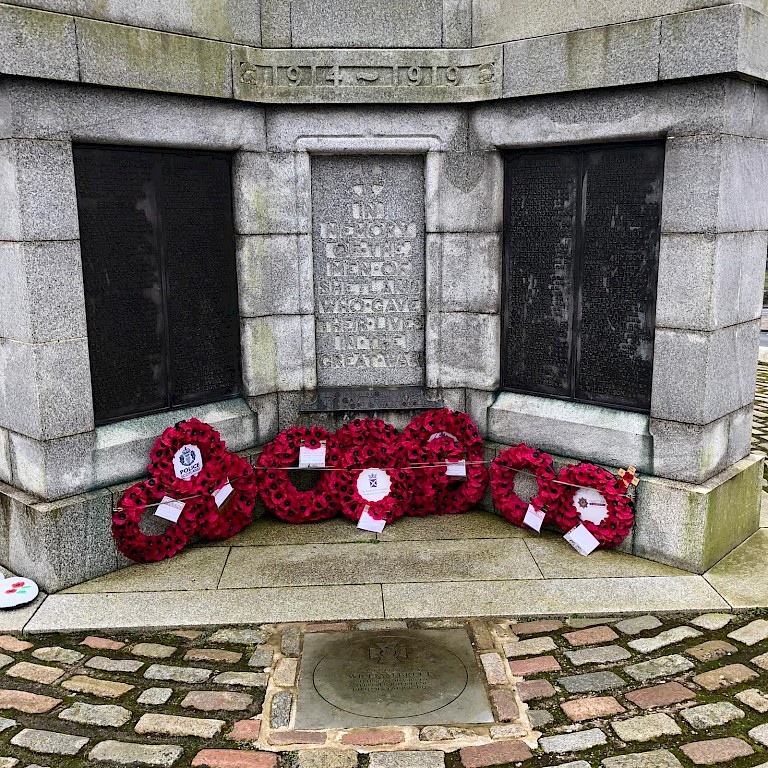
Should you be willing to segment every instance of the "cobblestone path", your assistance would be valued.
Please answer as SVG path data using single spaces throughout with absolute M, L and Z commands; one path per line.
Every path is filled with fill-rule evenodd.
M 760 363 L 758 367 L 756 383 L 756 398 L 754 410 L 752 436 L 752 445 L 753 449 L 768 454 L 768 363 Z
M 118 765 L 229 768 L 464 768 L 510 764 L 545 767 L 573 763 L 570 768 L 672 768 L 728 763 L 735 768 L 768 767 L 768 620 L 754 615 L 709 614 L 689 616 L 517 621 L 409 621 L 409 628 L 467 627 L 494 708 L 494 724 L 366 728 L 326 731 L 293 731 L 295 689 L 306 632 L 403 628 L 406 622 L 363 622 L 358 624 L 290 625 L 149 634 L 0 636 L 0 768 Z

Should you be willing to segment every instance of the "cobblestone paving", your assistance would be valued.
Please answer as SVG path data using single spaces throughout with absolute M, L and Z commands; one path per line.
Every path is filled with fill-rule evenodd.
M 756 397 L 754 409 L 752 437 L 752 449 L 758 451 L 768 454 L 768 363 L 760 363 L 758 367 L 756 383 Z
M 467 627 L 494 706 L 496 723 L 483 725 L 407 726 L 300 732 L 292 729 L 296 679 L 306 632 L 353 630 L 354 624 L 286 625 L 134 635 L 0 636 L 0 768 L 96 766 L 103 765 L 233 768 L 475 768 L 491 765 L 555 766 L 568 764 L 571 768 L 675 768 L 729 763 L 733 768 L 768 767 L 768 615 L 707 614 L 683 616 L 518 621 L 488 620 L 407 622 L 410 628 Z M 405 627 L 405 622 L 362 622 L 357 628 L 383 629 Z

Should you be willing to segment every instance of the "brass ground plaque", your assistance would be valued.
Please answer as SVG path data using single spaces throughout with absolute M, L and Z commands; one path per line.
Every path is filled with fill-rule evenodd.
M 478 723 L 492 722 L 493 718 L 467 633 L 462 629 L 444 630 L 413 630 L 312 633 L 305 636 L 299 686 L 295 728 L 312 729 L 392 724 L 411 725 Z

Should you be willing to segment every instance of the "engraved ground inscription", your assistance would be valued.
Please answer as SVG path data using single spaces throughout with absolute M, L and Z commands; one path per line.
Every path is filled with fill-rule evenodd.
M 425 239 L 423 158 L 419 156 L 318 156 L 312 158 L 313 247 L 316 301 L 316 346 L 318 387 L 366 386 L 418 386 L 424 383 Z

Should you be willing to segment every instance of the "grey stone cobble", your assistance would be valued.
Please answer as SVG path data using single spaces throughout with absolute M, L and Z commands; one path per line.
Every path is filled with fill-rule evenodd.
M 162 644 L 152 643 L 138 643 L 128 650 L 134 655 L 150 658 L 161 659 L 168 658 L 176 652 L 177 647 Z
M 607 743 L 606 737 L 603 731 L 595 728 L 587 730 L 541 738 L 538 743 L 544 751 L 550 753 L 556 753 L 560 754 L 587 750 Z
M 212 738 L 226 725 L 225 721 L 216 719 L 195 718 L 172 715 L 151 713 L 142 715 L 136 725 L 134 730 L 139 734 L 145 734 L 175 736 L 192 736 L 202 738 Z
M 553 721 L 553 716 L 548 710 L 528 710 L 528 717 L 532 728 L 536 729 L 540 729 Z
M 703 634 L 699 631 L 687 626 L 682 626 L 663 631 L 654 637 L 644 638 L 639 638 L 628 642 L 629 647 L 641 653 L 650 653 L 670 645 L 676 644 L 690 638 L 699 637 Z
M 720 726 L 737 719 L 744 717 L 744 711 L 729 702 L 718 702 L 716 703 L 702 705 L 682 710 L 680 714 L 693 729 L 700 730 Z
M 612 727 L 621 740 L 627 742 L 646 742 L 667 735 L 678 735 L 682 733 L 681 729 L 669 715 L 662 713 L 654 713 L 612 722 Z
M 6 730 L 13 728 L 17 726 L 17 721 L 9 718 L 0 717 L 0 733 Z
M 634 754 L 625 755 L 606 758 L 601 761 L 601 765 L 605 768 L 681 768 L 681 763 L 671 752 L 665 749 L 660 749 Z
M 132 714 L 129 710 L 117 705 L 93 705 L 82 702 L 76 702 L 59 714 L 60 719 L 87 725 L 113 727 L 121 727 L 131 719 Z
M 208 642 L 223 644 L 248 645 L 256 645 L 264 643 L 269 639 L 270 633 L 264 630 L 244 629 L 222 629 L 217 631 L 209 638 Z
M 768 639 L 768 620 L 760 619 L 752 622 L 728 634 L 728 637 L 748 646 L 752 646 L 764 640 Z
M 45 647 L 39 648 L 32 652 L 32 656 L 38 659 L 49 662 L 56 662 L 68 664 L 74 664 L 80 661 L 85 655 L 73 650 L 56 646 L 54 647 Z
M 616 645 L 600 646 L 570 651 L 565 651 L 564 654 L 574 665 L 579 666 L 590 664 L 607 664 L 626 660 L 631 658 L 631 654 L 625 649 Z
M 737 699 L 742 703 L 760 713 L 764 713 L 768 712 L 768 696 L 756 689 L 748 689 L 736 694 L 735 697 Z
M 167 688 L 154 687 L 145 690 L 138 696 L 137 703 L 145 705 L 163 705 L 169 700 L 173 693 L 173 689 Z
M 504 654 L 509 658 L 541 654 L 557 649 L 555 641 L 550 637 L 544 636 L 511 642 L 503 643 Z
M 757 742 L 763 746 L 768 747 L 768 724 L 763 724 L 751 729 L 748 733 L 749 738 Z
M 249 659 L 248 665 L 252 667 L 262 668 L 271 666 L 273 657 L 273 650 L 268 648 L 260 648 L 255 650 Z
M 725 627 L 735 618 L 730 614 L 724 614 L 710 613 L 701 615 L 691 620 L 689 623 L 706 630 L 712 631 L 716 631 Z
M 282 691 L 275 694 L 272 699 L 271 708 L 271 717 L 270 722 L 272 728 L 284 728 L 288 726 L 293 698 L 292 694 L 288 692 Z
M 486 653 L 479 655 L 488 683 L 492 685 L 503 685 L 507 683 L 507 677 L 504 663 L 500 655 L 496 653 Z
M 19 760 L 15 758 L 9 757 L 0 757 L 0 768 L 15 768 L 19 764 Z
M 268 681 L 268 677 L 265 673 L 247 672 L 224 672 L 213 678 L 213 682 L 219 685 L 228 685 L 245 687 L 266 688 Z
M 144 667 L 144 662 L 136 660 L 116 660 L 101 656 L 95 656 L 87 660 L 85 664 L 86 667 L 103 671 L 121 673 L 133 673 Z
M 574 676 L 569 676 L 558 679 L 558 683 L 571 693 L 601 692 L 602 691 L 616 689 L 625 686 L 626 682 L 613 672 L 603 671 Z
M 280 649 L 282 654 L 286 656 L 298 656 L 300 649 L 300 631 L 298 627 L 290 627 L 283 631 L 281 639 Z
M 370 768 L 444 768 L 445 758 L 443 751 L 399 751 L 397 752 L 373 752 L 370 757 Z
M 622 634 L 631 635 L 639 634 L 645 631 L 650 631 L 662 626 L 662 622 L 657 617 L 650 615 L 627 619 L 617 622 L 615 626 Z
M 63 733 L 34 729 L 24 729 L 14 736 L 10 741 L 12 745 L 24 748 L 42 754 L 46 754 L 72 756 L 77 754 L 88 742 L 88 738 Z
M 76 675 L 61 683 L 62 687 L 78 693 L 85 693 L 104 698 L 118 698 L 136 687 L 133 685 L 112 681 L 95 678 L 83 675 Z
M 211 670 L 194 667 L 180 667 L 152 664 L 144 673 L 145 678 L 153 680 L 164 680 L 192 684 L 206 682 L 212 674 Z
M 151 745 L 107 740 L 97 744 L 88 755 L 89 760 L 100 762 L 113 763 L 119 765 L 137 765 L 156 766 L 160 768 L 169 768 L 183 755 L 183 747 L 175 745 Z
M 642 682 L 663 677 L 672 677 L 683 673 L 694 668 L 694 664 L 687 659 L 677 654 L 673 654 L 633 665 L 625 667 L 624 670 L 628 675 L 638 682 Z
M 12 657 L 4 654 L 0 654 L 0 669 L 13 663 L 16 660 Z

